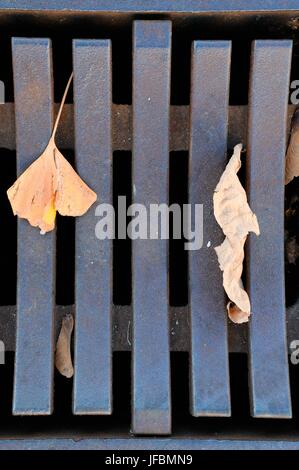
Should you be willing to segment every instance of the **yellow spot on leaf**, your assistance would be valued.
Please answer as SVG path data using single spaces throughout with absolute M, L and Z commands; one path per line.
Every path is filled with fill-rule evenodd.
M 7 194 L 13 210 L 14 214 L 26 219 L 32 226 L 41 228 L 41 233 L 49 232 L 54 229 L 55 225 L 56 212 L 58 211 L 61 215 L 74 216 L 80 216 L 84 214 L 97 199 L 96 194 L 87 186 L 60 152 L 55 143 L 55 135 L 65 100 L 72 79 L 73 73 L 69 80 L 63 96 L 58 114 L 56 119 L 51 137 L 44 152 L 34 161 L 8 190 Z
M 47 205 L 44 211 L 42 219 L 46 224 L 51 225 L 55 223 L 56 214 L 56 210 L 54 205 L 54 201 L 55 200 L 51 199 L 50 203 Z

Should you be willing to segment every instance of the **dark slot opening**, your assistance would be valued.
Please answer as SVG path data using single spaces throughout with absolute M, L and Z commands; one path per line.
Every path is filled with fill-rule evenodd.
M 5 356 L 5 365 L 0 365 L 0 380 L 2 385 L 0 389 L 0 437 L 35 436 L 40 433 L 60 437 L 88 436 L 93 437 L 98 436 L 99 426 L 102 434 L 108 437 L 129 436 L 131 417 L 130 401 L 131 389 L 131 352 L 118 352 L 113 354 L 113 395 L 114 399 L 112 416 L 74 416 L 71 411 L 72 389 L 72 380 L 64 378 L 56 370 L 55 375 L 54 414 L 50 416 L 19 417 L 11 415 L 12 401 L 14 354 L 8 351 Z M 189 358 L 188 353 L 180 352 L 171 352 L 171 382 L 173 425 L 173 434 L 177 437 L 185 436 L 207 438 L 215 438 L 215 432 L 218 438 L 240 438 L 240 433 L 246 431 L 247 436 L 256 438 L 256 433 L 269 438 L 298 439 L 298 407 L 296 398 L 299 390 L 299 376 L 295 365 L 290 366 L 291 387 L 294 404 L 293 408 L 294 418 L 290 420 L 267 419 L 259 420 L 250 417 L 248 379 L 247 355 L 236 353 L 230 354 L 230 363 L 232 418 L 192 417 L 189 412 L 189 389 L 188 385 L 189 367 Z
M 238 172 L 238 177 L 241 183 L 241 184 L 245 189 L 247 193 L 247 197 L 249 197 L 247 187 L 247 157 L 248 155 L 246 151 L 246 147 L 245 149 L 243 145 L 243 149 L 241 153 L 241 167 L 239 171 Z M 243 265 L 243 269 L 241 278 L 242 280 L 243 285 L 246 286 L 247 284 L 247 260 L 249 255 L 248 244 L 248 236 L 245 245 L 244 249 L 245 255 Z M 228 162 L 233 153 L 234 149 L 233 148 L 229 150 L 228 155 Z M 248 199 L 249 205 L 250 203 Z
M 119 432 L 128 432 L 130 427 L 130 419 L 131 415 L 130 402 L 131 352 L 118 352 L 113 354 L 113 412 L 112 416 L 76 416 L 72 414 L 72 397 L 73 381 L 62 376 L 56 370 L 55 378 L 54 413 L 50 424 L 53 429 L 60 428 L 65 429 L 69 431 L 75 428 L 81 432 L 86 432 L 97 433 L 99 425 L 108 432 L 111 430 Z
M 190 74 L 191 52 L 191 40 L 189 35 L 183 34 L 179 29 L 173 28 L 172 39 L 171 77 L 171 95 L 170 100 L 172 105 L 188 105 L 190 100 Z
M 132 100 L 132 29 L 130 24 L 124 29 L 116 29 L 112 43 L 112 90 L 113 102 L 117 104 L 131 104 Z
M 189 354 L 186 352 L 171 352 L 170 356 L 171 362 L 171 392 L 172 412 L 173 430 L 174 434 L 181 426 L 184 426 L 192 420 L 189 411 L 189 383 L 188 379 L 189 371 Z
M 171 353 L 172 376 L 173 433 L 188 433 L 189 435 L 204 438 L 217 435 L 218 438 L 238 438 L 240 431 L 246 429 L 248 435 L 261 429 L 259 420 L 250 417 L 250 413 L 248 377 L 247 355 L 242 353 L 233 353 L 229 354 L 231 396 L 232 416 L 227 418 L 221 417 L 192 417 L 189 411 L 189 393 L 188 384 L 189 368 L 188 353 Z M 286 420 L 281 420 L 263 419 L 263 432 L 266 428 L 268 434 L 276 435 L 290 432 L 294 427 L 293 422 Z M 298 387 L 298 376 L 293 375 L 294 383 Z
M 13 214 L 6 192 L 9 187 L 13 184 L 16 179 L 16 153 L 5 149 L 0 149 L 1 166 L 0 179 L 0 217 L 2 230 L 1 231 L 1 244 L 2 248 L 1 263 L 1 268 L 3 275 L 1 279 L 0 300 L 0 305 L 14 305 L 16 302 L 16 276 L 17 254 L 17 219 Z
M 54 36 L 51 40 L 52 44 L 53 77 L 54 79 L 54 103 L 60 103 L 66 86 L 69 78 L 72 72 L 73 67 L 72 62 L 72 42 L 71 38 L 62 38 L 59 34 L 58 37 Z M 73 103 L 73 84 L 71 84 L 65 102 L 68 103 Z
M 112 43 L 112 88 L 113 102 L 120 104 L 131 104 L 132 88 L 132 23 L 128 21 L 122 23 L 111 23 L 108 18 L 92 15 L 87 22 L 86 18 L 69 16 L 59 23 L 55 21 L 54 26 L 49 17 L 38 22 L 26 21 L 18 22 L 18 28 L 5 26 L 1 29 L 6 33 L 0 33 L 2 63 L 8 64 L 0 70 L 0 80 L 4 81 L 6 89 L 6 101 L 13 101 L 12 69 L 10 37 L 7 32 L 12 36 L 47 37 L 51 38 L 53 59 L 54 91 L 54 101 L 59 104 L 73 67 L 72 62 L 72 39 L 110 39 Z M 73 103 L 73 90 L 71 86 L 66 99 L 67 103 Z
M 58 214 L 57 217 L 56 262 L 56 303 L 59 305 L 70 305 L 74 303 L 74 281 L 75 259 L 75 217 L 63 217 Z M 68 161 L 74 166 L 74 153 L 68 150 L 64 150 L 63 154 Z
M 187 432 L 199 436 L 205 437 L 208 435 L 212 435 L 216 432 L 219 437 L 228 436 L 228 433 L 234 434 L 244 426 L 259 424 L 250 418 L 249 403 L 247 354 L 229 354 L 230 368 L 231 394 L 232 416 L 227 418 L 219 417 L 194 417 L 190 414 L 189 407 L 189 388 L 188 384 L 189 374 L 189 362 L 188 353 L 176 352 L 171 352 L 171 362 L 172 368 L 171 375 L 172 395 L 173 417 L 173 432 Z
M 187 305 L 188 301 L 188 251 L 183 248 L 186 241 L 183 237 L 180 239 L 173 239 L 173 227 L 174 217 L 172 213 L 170 215 L 170 229 L 169 252 L 169 301 L 171 306 L 180 306 Z M 181 151 L 179 152 L 170 152 L 169 193 L 169 204 L 179 204 L 181 211 L 181 231 L 183 236 L 183 204 L 188 203 L 188 152 Z
M 230 82 L 230 96 L 229 101 L 230 105 L 246 105 L 248 102 L 249 78 L 250 69 L 251 41 L 247 39 L 240 38 L 232 41 L 231 69 Z
M 0 366 L 0 380 L 2 385 L 0 388 L 0 400 L 1 404 L 0 411 L 0 436 L 6 433 L 13 432 L 14 428 L 14 420 L 11 412 L 12 408 L 13 388 L 14 355 L 14 353 L 10 352 L 5 352 L 5 364 Z
M 0 34 L 1 49 L 0 52 L 1 63 L 3 64 L 0 71 L 0 80 L 4 83 L 4 102 L 14 102 L 13 80 L 12 57 L 11 38 L 1 31 Z M 3 97 L 0 96 L 1 100 Z
M 292 406 L 293 420 L 295 423 L 295 427 L 298 422 L 299 416 L 299 403 L 298 399 L 299 391 L 299 381 L 298 366 L 299 364 L 292 364 L 290 360 L 289 366 L 290 378 L 291 397 L 292 401 Z M 296 352 L 296 358 L 298 358 L 298 354 Z M 292 338 L 292 340 L 294 339 L 298 339 L 296 338 Z
M 131 276 L 132 274 L 131 259 L 132 252 L 131 241 L 127 236 L 125 239 L 118 239 L 118 197 L 125 196 L 126 198 L 127 208 L 132 202 L 132 159 L 131 152 L 125 151 L 115 151 L 113 154 L 113 204 L 115 212 L 115 226 L 116 232 L 113 244 L 113 302 L 117 305 L 131 305 L 131 299 L 132 281 Z M 130 218 L 126 218 L 128 224 Z
M 174 433 L 182 429 L 201 434 L 213 433 L 217 430 L 218 433 L 225 432 L 235 432 L 243 426 L 247 426 L 250 418 L 248 391 L 248 385 L 247 354 L 230 354 L 230 372 L 232 411 L 232 417 L 228 418 L 206 417 L 192 417 L 189 410 L 189 389 L 188 385 L 189 369 L 188 353 L 178 353 L 171 353 L 172 375 L 172 393 L 173 415 Z
M 127 352 L 113 353 L 113 360 L 113 416 L 76 416 L 72 414 L 72 394 L 73 380 L 65 378 L 55 371 L 54 412 L 51 416 L 32 416 L 21 417 L 12 415 L 14 352 L 5 352 L 5 365 L 0 365 L 0 380 L 2 385 L 0 389 L 0 437 L 34 436 L 38 434 L 48 437 L 50 433 L 55 436 L 68 436 L 81 435 L 97 436 L 100 428 L 105 435 L 116 436 L 123 434 L 128 435 L 130 427 L 131 415 L 130 405 L 131 363 L 131 354 Z
M 54 103 L 60 103 L 62 99 L 68 80 L 72 72 L 72 39 L 58 36 L 52 39 L 52 47 L 54 86 Z M 68 93 L 66 97 L 66 103 L 73 103 L 73 82 L 69 89 Z
M 106 34 L 102 31 L 101 38 L 105 38 L 112 39 L 112 99 L 115 104 L 131 104 L 132 100 L 132 43 L 131 28 L 129 24 L 125 29 L 117 29 L 114 31 L 109 30 Z M 60 103 L 68 80 L 72 70 L 72 38 L 59 37 L 52 40 L 53 51 L 53 64 L 54 82 L 54 95 L 56 103 Z M 73 103 L 73 89 L 71 86 L 66 99 L 67 103 Z M 94 38 L 100 39 L 97 33 Z
M 171 105 L 188 105 L 190 101 L 191 60 L 193 41 L 216 40 L 232 40 L 231 68 L 230 93 L 230 105 L 245 105 L 248 101 L 248 89 L 250 65 L 251 38 L 248 38 L 248 34 L 243 34 L 242 31 L 237 30 L 233 32 L 224 30 L 217 28 L 213 25 L 203 23 L 199 25 L 194 24 L 190 29 L 173 26 L 172 55 L 171 80 Z
M 131 425 L 131 384 L 132 380 L 131 373 L 131 352 L 122 352 L 113 352 L 113 413 L 114 423 L 120 428 L 120 432 L 124 428 L 129 429 Z
M 235 422 L 240 424 L 247 421 L 250 416 L 249 391 L 248 384 L 248 365 L 247 354 L 233 353 L 229 355 L 230 377 L 231 399 L 231 404 L 232 418 Z

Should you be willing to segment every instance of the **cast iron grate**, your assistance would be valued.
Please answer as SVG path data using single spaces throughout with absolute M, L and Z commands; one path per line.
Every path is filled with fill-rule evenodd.
M 120 195 L 126 195 L 129 202 L 192 202 L 204 204 L 204 242 L 201 251 L 185 253 L 182 242 L 110 241 L 100 242 L 93 237 L 96 220 L 93 210 L 77 221 L 59 220 L 57 233 L 42 237 L 24 221 L 15 222 L 11 215 L 5 215 L 8 226 L 6 233 L 8 274 L 2 299 L 0 329 L 8 350 L 15 350 L 15 366 L 10 355 L 5 399 L 7 435 L 17 429 L 26 436 L 46 426 L 52 436 L 59 425 L 67 436 L 74 427 L 80 435 L 95 435 L 99 430 L 113 436 L 132 430 L 134 434 L 155 435 L 188 433 L 198 438 L 219 432 L 223 438 L 235 436 L 237 428 L 252 436 L 257 431 L 263 435 L 269 432 L 269 420 L 275 424 L 292 415 L 287 345 L 298 333 L 296 304 L 288 308 L 288 333 L 286 329 L 284 281 L 284 206 L 283 179 L 286 138 L 293 106 L 288 104 L 290 74 L 293 79 L 298 67 L 291 59 L 297 55 L 296 33 L 289 23 L 290 18 L 261 16 L 260 25 L 247 15 L 217 15 L 217 29 L 208 17 L 192 16 L 187 26 L 174 14 L 136 18 L 126 15 L 116 28 L 107 15 L 92 19 L 87 15 L 74 22 L 71 13 L 65 16 L 65 31 L 59 25 L 56 15 L 41 13 L 37 20 L 27 17 L 28 24 L 15 28 L 11 22 L 19 13 L 2 13 L 6 46 L 8 96 L 14 104 L 1 105 L 0 112 L 4 118 L 0 138 L 5 165 L 3 184 L 9 185 L 15 176 L 15 148 L 18 173 L 43 150 L 50 134 L 53 120 L 54 87 L 57 102 L 72 66 L 75 74 L 73 102 L 66 105 L 58 141 L 85 181 L 96 190 L 100 201 L 113 202 Z M 228 325 L 219 269 L 208 242 L 215 246 L 222 238 L 212 215 L 211 194 L 226 163 L 227 153 L 240 140 L 247 144 L 245 177 L 251 205 L 261 223 L 261 237 L 249 239 L 246 276 L 254 313 L 249 327 Z M 62 315 L 71 310 L 76 317 L 75 352 L 75 377 L 73 383 L 53 375 L 53 356 L 55 340 Z M 294 419 L 279 425 L 279 437 L 290 434 L 297 425 L 297 407 L 294 403 Z M 295 366 L 292 370 L 292 391 L 298 388 Z M 239 41 L 241 18 L 246 19 L 246 27 Z M 3 193 L 1 209 L 6 214 L 8 207 Z M 249 381 L 247 371 L 245 351 L 249 361 Z M 251 416 L 265 418 L 257 424 Z M 12 292 L 17 278 L 17 296 Z M 14 367 L 14 385 L 11 389 Z

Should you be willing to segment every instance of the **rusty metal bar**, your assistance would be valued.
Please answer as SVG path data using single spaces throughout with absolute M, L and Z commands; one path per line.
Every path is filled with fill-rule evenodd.
M 190 0 L 186 2 L 185 0 L 166 0 L 162 2 L 159 0 L 148 0 L 145 2 L 141 0 L 85 0 L 84 3 L 73 0 L 64 1 L 54 0 L 20 0 L 0 0 L 0 10 L 6 11 L 13 10 L 32 13 L 32 11 L 39 13 L 44 12 L 48 14 L 52 12 L 64 12 L 76 14 L 85 13 L 89 12 L 93 14 L 102 13 L 123 14 L 146 13 L 151 14 L 156 13 L 160 14 L 165 13 L 178 15 L 179 14 L 187 14 L 189 15 L 209 12 L 214 14 L 234 12 L 239 13 L 271 13 L 274 11 L 278 13 L 289 11 L 299 11 L 297 0 L 268 0 L 262 3 L 258 0 Z
M 261 233 L 260 238 L 250 234 L 248 243 L 247 276 L 252 312 L 249 331 L 250 352 L 249 356 L 251 401 L 251 412 L 254 417 L 270 417 L 291 418 L 291 411 L 286 336 L 284 269 L 284 178 L 287 108 L 292 49 L 292 41 L 254 41 L 252 51 L 249 110 L 247 169 L 249 202 L 258 219 Z
M 195 41 L 192 48 L 191 106 L 190 123 L 190 139 L 189 202 L 194 208 L 196 204 L 203 204 L 203 244 L 200 249 L 189 251 L 189 298 L 191 342 L 190 382 L 191 412 L 193 416 L 230 416 L 230 403 L 227 326 L 226 299 L 222 284 L 222 277 L 214 247 L 222 242 L 223 236 L 213 214 L 213 192 L 226 164 L 228 109 L 231 45 L 230 41 Z
M 16 349 L 13 407 L 13 413 L 17 415 L 48 414 L 52 413 L 53 387 L 53 323 L 54 303 L 55 235 L 54 231 L 41 236 L 38 228 L 32 228 L 26 220 L 18 219 L 17 314 Z M 43 151 L 51 134 L 53 119 L 53 105 L 51 44 L 49 39 L 35 39 L 13 38 L 12 43 L 14 89 L 15 101 L 16 123 L 17 173 L 22 173 Z
M 129 105 L 112 104 L 112 143 L 113 151 L 123 150 L 128 151 L 132 150 L 132 107 Z M 169 151 L 184 151 L 189 149 L 189 106 L 185 105 L 176 106 L 171 104 L 170 109 L 170 124 L 169 147 Z M 234 105 L 229 107 L 228 112 L 229 116 L 228 133 L 228 148 L 232 148 L 236 143 L 243 142 L 246 146 L 247 134 L 247 105 Z M 11 150 L 15 150 L 15 128 L 14 103 L 0 104 L 0 147 Z M 74 141 L 73 104 L 66 103 L 64 107 L 57 133 L 57 144 L 60 149 L 74 149 Z M 291 119 L 296 107 L 295 105 L 288 105 L 288 130 L 290 125 Z M 58 104 L 54 104 L 54 115 L 58 108 Z
M 132 241 L 133 264 L 133 419 L 133 432 L 139 434 L 167 434 L 171 433 L 170 396 L 169 331 L 168 318 L 168 240 L 156 240 L 136 239 Z M 170 67 L 171 32 L 171 23 L 167 21 L 138 21 L 134 23 L 133 64 L 133 202 L 143 204 L 149 210 L 150 204 L 168 203 L 169 145 L 168 141 L 169 129 Z
M 76 433 L 69 437 L 49 437 L 37 438 L 30 434 L 25 437 L 23 435 L 0 439 L 0 450 L 13 452 L 19 450 L 42 451 L 54 449 L 58 451 L 66 450 L 69 451 L 73 450 L 82 451 L 100 450 L 106 453 L 116 451 L 153 451 L 175 451 L 178 453 L 185 453 L 198 450 L 203 451 L 231 451 L 235 450 L 244 451 L 299 451 L 299 444 L 297 435 L 283 434 L 271 439 L 260 432 L 252 432 L 248 438 L 239 433 L 222 434 L 219 436 L 214 433 L 199 435 L 193 435 L 186 430 L 182 435 L 178 433 L 171 437 L 166 438 L 162 437 L 135 437 L 134 439 L 129 435 L 122 433 L 113 434 L 113 437 L 95 437 L 91 434 L 78 437 Z M 273 458 L 277 456 L 273 453 Z
M 181 307 L 170 307 L 169 312 L 170 334 L 170 350 L 177 352 L 188 352 L 190 349 L 190 324 L 188 316 L 188 305 Z M 113 305 L 112 347 L 113 351 L 131 351 L 132 339 L 132 306 L 127 306 Z M 15 344 L 16 310 L 16 306 L 0 306 L 0 338 L 5 343 L 5 352 L 15 351 Z M 230 353 L 247 353 L 247 324 L 240 325 L 236 325 L 229 322 L 228 327 L 228 341 Z M 289 347 L 292 341 L 299 339 L 299 302 L 287 309 L 287 343 Z M 60 330 L 63 316 L 68 313 L 74 313 L 75 310 L 73 305 L 67 306 L 57 306 L 55 310 L 55 337 L 57 340 Z M 289 353 L 294 351 L 290 349 Z
M 95 235 L 96 219 L 94 205 L 84 216 L 76 219 L 75 316 L 76 320 L 75 337 L 75 365 L 73 410 L 75 414 L 112 414 L 112 362 L 111 339 L 112 304 L 112 240 L 98 240 Z M 111 41 L 74 40 L 73 44 L 74 74 L 75 148 L 75 157 L 77 169 L 81 177 L 97 194 L 99 202 L 112 203 L 112 161 L 111 126 Z

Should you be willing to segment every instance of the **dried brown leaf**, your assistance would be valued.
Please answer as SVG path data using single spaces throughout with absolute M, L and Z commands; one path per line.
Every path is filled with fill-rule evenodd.
M 215 248 L 218 258 L 220 268 L 223 272 L 223 286 L 230 300 L 227 306 L 229 318 L 236 323 L 242 323 L 248 321 L 250 314 L 250 301 L 246 292 L 243 287 L 241 277 L 243 269 L 244 251 L 244 245 L 249 232 L 254 232 L 257 236 L 260 233 L 257 218 L 248 205 L 246 193 L 240 182 L 237 174 L 241 166 L 241 161 L 240 157 L 242 149 L 242 144 L 239 144 L 234 147 L 234 152 L 225 169 L 216 187 L 213 198 L 214 206 L 214 215 L 223 232 L 226 237 L 222 244 Z
M 56 347 L 55 358 L 55 365 L 59 372 L 65 377 L 70 378 L 73 376 L 73 368 L 71 354 L 71 337 L 73 329 L 74 323 L 73 316 L 70 314 L 68 314 L 63 317 L 61 330 L 58 339 Z
M 292 125 L 290 138 L 286 156 L 285 181 L 285 185 L 292 181 L 294 177 L 299 177 L 299 109 L 295 111 L 292 121 Z
M 44 152 L 33 162 L 8 190 L 7 194 L 11 204 L 14 214 L 22 218 L 26 218 L 33 227 L 37 226 L 41 229 L 41 233 L 45 233 L 54 229 L 55 225 L 56 210 L 62 215 L 73 216 L 82 216 L 96 200 L 97 196 L 83 181 L 64 157 L 58 149 L 55 143 L 55 136 L 68 89 L 72 79 L 71 75 L 64 94 L 51 137 Z

